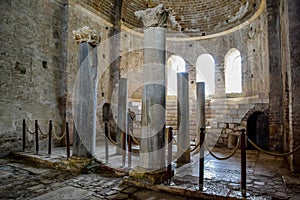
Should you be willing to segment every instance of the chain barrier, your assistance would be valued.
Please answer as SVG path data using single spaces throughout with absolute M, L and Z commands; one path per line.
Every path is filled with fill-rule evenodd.
M 281 156 L 285 157 L 283 156 L 288 156 L 295 153 L 296 152 L 300 149 L 300 145 L 290 152 L 279 154 L 281 153 L 275 153 L 268 151 L 265 150 L 260 147 L 248 138 L 247 141 L 248 139 L 249 143 L 259 151 L 266 153 L 266 154 L 279 157 Z
M 219 157 L 217 156 L 210 150 L 208 145 L 206 141 L 204 141 L 205 148 L 209 150 L 208 151 L 212 157 L 216 158 L 218 160 L 226 160 L 232 157 L 236 152 L 239 146 L 240 142 L 239 138 L 236 146 L 234 149 L 228 156 L 224 157 Z
M 60 135 L 62 136 L 58 136 L 55 131 L 55 126 L 53 126 L 53 133 L 54 137 L 58 140 L 61 140 L 65 137 L 66 133 L 65 131 L 63 134 L 62 133 L 58 135 Z M 61 135 L 61 134 L 62 134 L 63 135 Z

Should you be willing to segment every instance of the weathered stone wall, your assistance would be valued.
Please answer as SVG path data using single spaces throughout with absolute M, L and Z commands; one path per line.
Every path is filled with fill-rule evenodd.
M 47 132 L 48 126 L 48 120 L 53 120 L 56 130 L 60 131 L 64 114 L 64 87 L 65 81 L 64 76 L 65 66 L 63 66 L 64 54 L 63 50 L 64 30 L 64 18 L 66 14 L 65 0 L 50 1 L 42 0 L 4 0 L 0 1 L 1 13 L 1 21 L 0 74 L 0 153 L 5 153 L 9 150 L 18 149 L 23 146 L 15 143 L 7 143 L 7 141 L 16 141 L 21 137 L 22 119 L 26 119 L 26 123 L 33 132 L 34 120 L 39 120 L 39 125 L 44 132 Z M 27 137 L 30 141 L 30 136 Z
M 299 39 L 300 31 L 300 2 L 296 0 L 288 0 L 288 9 L 289 31 L 289 46 L 290 60 L 289 64 L 290 76 L 290 82 L 289 86 L 290 90 L 290 114 L 289 118 L 290 124 L 290 148 L 295 149 L 300 143 L 300 105 L 299 101 L 300 97 L 300 81 L 299 77 L 300 71 L 300 59 L 299 61 L 300 53 L 300 37 Z M 296 173 L 300 173 L 300 153 L 299 151 L 292 155 L 292 168 Z
M 69 1 L 72 2 L 88 10 L 105 20 L 109 22 L 111 22 L 114 20 L 115 10 L 115 1 L 113 0 L 74 0 Z
M 111 51 L 112 41 L 108 40 L 113 32 L 111 20 L 114 18 L 114 6 L 111 1 L 77 1 L 57 0 L 55 1 L 39 0 L 11 1 L 5 0 L 1 2 L 1 46 L 0 85 L 1 91 L 0 96 L 1 104 L 0 111 L 1 115 L 0 130 L 0 140 L 1 152 L 5 153 L 16 148 L 21 149 L 22 119 L 26 119 L 29 128 L 32 132 L 34 128 L 34 120 L 39 120 L 39 125 L 45 134 L 48 130 L 48 121 L 52 120 L 57 134 L 64 132 L 64 122 L 68 121 L 70 125 L 70 132 L 73 133 L 72 104 L 72 97 L 74 81 L 76 80 L 78 64 L 78 46 L 73 38 L 72 31 L 85 26 L 91 27 L 102 33 L 102 43 L 98 48 L 99 67 L 98 108 L 98 121 L 102 121 L 102 106 L 110 97 L 110 78 L 109 67 L 112 62 L 111 57 Z M 27 133 L 29 141 L 33 141 L 33 136 Z M 55 143 L 64 144 L 64 139 Z M 16 146 L 14 142 L 19 142 Z

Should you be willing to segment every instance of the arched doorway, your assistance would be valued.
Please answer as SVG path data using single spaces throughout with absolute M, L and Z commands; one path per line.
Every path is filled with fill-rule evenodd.
M 247 120 L 247 134 L 248 138 L 260 147 L 266 150 L 270 149 L 269 148 L 269 121 L 266 115 L 262 112 L 256 111 L 258 112 L 254 112 L 252 115 L 251 114 Z M 247 145 L 247 149 L 254 149 L 254 148 L 248 141 Z

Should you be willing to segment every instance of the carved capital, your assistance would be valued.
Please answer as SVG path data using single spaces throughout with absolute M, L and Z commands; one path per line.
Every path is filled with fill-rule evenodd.
M 77 30 L 73 30 L 72 32 L 77 44 L 85 42 L 87 42 L 94 46 L 96 46 L 100 43 L 101 39 L 101 34 L 97 31 L 94 29 L 90 28 L 86 26 L 83 27 Z
M 165 7 L 161 4 L 160 4 L 154 8 L 149 8 L 145 10 L 143 10 L 137 11 L 133 14 L 137 17 L 142 20 L 143 23 L 145 27 L 162 27 L 166 28 L 169 22 L 173 27 L 174 23 L 174 16 L 171 15 L 171 10 L 164 8 Z M 177 23 L 176 26 L 178 25 Z

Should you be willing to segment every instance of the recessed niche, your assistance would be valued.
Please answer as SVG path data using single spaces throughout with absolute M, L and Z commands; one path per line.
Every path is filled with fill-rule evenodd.
M 42 61 L 42 64 L 43 68 L 48 68 L 47 63 L 47 61 Z

